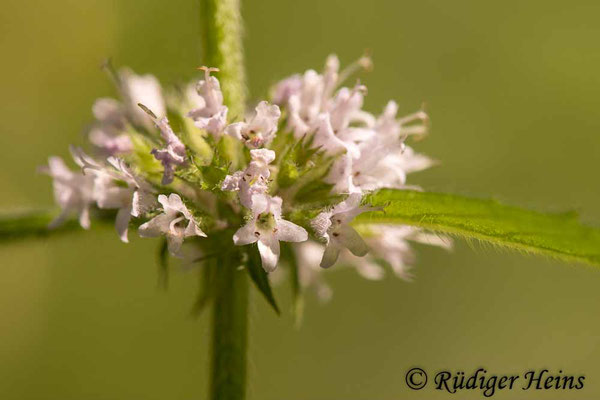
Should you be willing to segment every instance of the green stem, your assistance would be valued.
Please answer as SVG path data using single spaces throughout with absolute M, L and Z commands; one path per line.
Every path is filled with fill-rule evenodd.
M 240 121 L 244 116 L 247 92 L 242 41 L 242 23 L 239 0 L 201 0 L 202 39 L 204 52 L 203 57 L 205 65 L 211 67 L 217 67 L 219 71 L 218 76 L 223 94 L 224 103 L 228 108 L 228 120 L 233 121 Z M 224 135 L 219 143 L 219 149 L 230 162 L 233 170 L 240 169 L 244 163 L 244 158 L 241 144 L 230 136 Z
M 212 370 L 210 393 L 210 400 L 241 400 L 245 398 L 246 375 L 247 321 L 248 285 L 246 271 L 238 269 L 238 263 L 235 256 L 229 255 L 217 259 L 216 274 L 214 283 L 215 295 L 213 299 Z
M 246 270 L 239 270 L 239 253 L 228 253 L 218 258 L 215 273 L 213 307 L 212 364 L 210 396 L 211 400 L 243 400 L 245 396 L 246 367 L 247 319 L 248 285 Z M 204 48 L 204 62 L 206 66 L 219 68 L 218 78 L 223 92 L 224 103 L 229 107 L 229 120 L 238 120 L 243 117 L 246 99 L 246 87 L 242 40 L 242 24 L 239 0 L 201 0 L 202 35 Z M 233 164 L 233 168 L 237 167 L 241 159 L 238 155 L 241 151 L 238 144 L 232 142 L 231 138 L 226 136 L 222 143 Z
M 242 23 L 239 0 L 201 0 L 202 35 L 204 52 L 204 62 L 210 67 L 217 67 L 220 71 L 218 75 L 223 93 L 224 101 L 228 107 L 230 119 L 240 119 L 243 115 L 245 109 L 246 95 L 246 85 L 242 39 Z
M 58 214 L 57 209 L 51 209 L 47 210 L 40 210 L 18 211 L 11 214 L 5 213 L 0 213 L 0 242 L 11 241 L 33 237 L 44 237 L 73 232 L 79 232 L 83 230 L 76 219 L 68 219 L 61 225 L 53 229 L 48 228 L 49 224 L 55 219 Z M 114 213 L 97 213 L 93 219 L 93 226 L 101 225 L 105 227 L 111 226 L 114 219 Z

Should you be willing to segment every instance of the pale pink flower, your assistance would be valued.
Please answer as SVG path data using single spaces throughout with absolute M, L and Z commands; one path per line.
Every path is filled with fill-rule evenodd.
M 205 79 L 198 82 L 196 88 L 197 92 L 200 97 L 195 99 L 199 106 L 191 111 L 186 115 L 193 119 L 198 128 L 205 130 L 216 138 L 220 137 L 226 125 L 228 109 L 223 103 L 223 95 L 220 88 L 220 84 L 217 78 L 209 74 L 219 70 L 215 68 L 201 67 L 205 74 Z
M 271 272 L 276 269 L 280 254 L 280 248 L 279 241 L 294 242 L 302 242 L 308 240 L 308 235 L 305 229 L 289 221 L 285 220 L 281 217 L 281 210 L 282 202 L 281 198 L 258 194 L 254 196 L 252 203 L 252 216 L 250 220 L 234 234 L 233 239 L 235 245 L 245 245 L 253 243 L 257 243 L 261 258 L 263 267 L 267 272 Z
M 201 229 L 191 213 L 185 205 L 179 195 L 171 193 L 168 197 L 162 194 L 158 196 L 158 201 L 162 206 L 163 212 L 149 221 L 141 225 L 138 230 L 141 237 L 156 237 L 161 235 L 165 235 L 167 239 L 168 248 L 171 254 L 180 257 L 181 255 L 180 250 L 185 238 L 193 236 L 206 237 L 206 235 Z
M 256 106 L 254 115 L 243 122 L 233 123 L 225 128 L 225 133 L 244 142 L 250 148 L 258 148 L 268 144 L 272 141 L 277 130 L 279 118 L 281 114 L 279 107 L 276 105 L 269 105 L 266 101 L 262 101 Z
M 40 171 L 48 175 L 53 178 L 53 184 L 55 201 L 61 209 L 61 214 L 50 223 L 49 228 L 55 228 L 61 225 L 71 213 L 77 213 L 80 225 L 85 229 L 90 229 L 90 207 L 94 204 L 93 189 L 94 180 L 92 176 L 87 176 L 79 172 L 74 172 L 69 169 L 60 157 L 49 157 L 48 166 L 40 167 Z

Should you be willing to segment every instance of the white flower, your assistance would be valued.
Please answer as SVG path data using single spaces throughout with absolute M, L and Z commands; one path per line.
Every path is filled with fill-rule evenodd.
M 324 245 L 310 240 L 305 242 L 299 243 L 294 245 L 294 251 L 297 263 L 299 284 L 303 290 L 313 290 L 320 301 L 325 302 L 329 301 L 334 293 L 324 278 L 325 270 L 319 266 L 324 252 Z M 368 255 L 361 258 L 354 256 L 349 253 L 343 253 L 341 256 L 341 267 L 350 267 L 356 270 L 358 274 L 366 279 L 373 280 L 381 280 L 385 274 L 383 268 L 379 265 Z
M 273 100 L 275 104 L 287 106 L 287 118 L 288 128 L 293 131 L 296 138 L 300 138 L 308 133 L 312 133 L 318 127 L 318 116 L 322 113 L 331 111 L 336 108 L 333 124 L 337 132 L 338 117 L 342 117 L 344 113 L 341 98 L 336 101 L 331 99 L 336 88 L 358 69 L 369 69 L 372 64 L 368 57 L 362 57 L 339 73 L 339 60 L 335 55 L 331 55 L 327 58 L 323 74 L 319 74 L 313 70 L 308 70 L 302 75 L 294 75 L 279 82 L 273 90 Z M 363 120 L 363 112 L 352 113 L 352 117 Z M 357 101 L 362 104 L 362 99 L 355 95 L 351 99 L 354 105 Z M 362 90 L 363 86 L 356 86 Z M 345 92 L 341 96 L 347 96 Z M 370 121 L 373 118 L 366 118 Z
M 220 71 L 216 68 L 201 67 L 205 74 L 205 79 L 198 82 L 196 88 L 197 92 L 200 97 L 194 100 L 200 105 L 188 113 L 187 116 L 193 119 L 197 127 L 205 130 L 211 134 L 216 138 L 220 137 L 226 124 L 228 109 L 223 103 L 223 96 L 218 79 L 210 75 L 211 72 Z
M 300 138 L 314 129 L 317 116 L 322 112 L 323 90 L 323 77 L 313 70 L 307 70 L 302 77 L 302 83 L 296 93 L 291 94 L 288 99 L 288 127 L 293 131 L 296 138 Z
M 73 212 L 79 214 L 79 223 L 85 229 L 89 229 L 90 225 L 90 217 L 89 213 L 91 205 L 94 203 L 93 192 L 93 177 L 84 175 L 80 172 L 74 172 L 69 169 L 60 157 L 49 157 L 48 165 L 39 169 L 53 178 L 53 184 L 55 200 L 61 209 L 61 214 L 49 224 L 49 228 L 56 228 Z
M 330 114 L 324 113 L 317 118 L 317 129 L 314 135 L 312 146 L 319 148 L 329 155 L 337 155 L 346 152 L 353 157 L 357 157 L 360 155 L 358 147 L 354 143 L 341 140 L 338 136 L 336 136 L 331 124 Z
M 163 117 L 159 119 L 154 119 L 156 126 L 160 129 L 162 137 L 166 143 L 165 149 L 153 149 L 151 152 L 157 160 L 161 161 L 164 168 L 162 183 L 164 185 L 170 184 L 174 178 L 174 171 L 176 167 L 186 164 L 186 150 L 185 146 L 173 131 L 166 117 Z
M 302 78 L 300 74 L 296 74 L 284 79 L 277 84 L 273 89 L 271 98 L 273 103 L 280 106 L 285 106 L 289 100 L 291 96 L 298 94 L 302 88 Z
M 93 197 L 100 209 L 118 209 L 115 226 L 120 238 L 124 242 L 128 243 L 128 227 L 131 216 L 138 217 L 155 207 L 156 201 L 154 196 L 155 190 L 149 183 L 134 174 L 121 158 L 111 157 L 107 159 L 109 165 L 101 165 L 84 153 L 79 149 L 71 148 L 74 160 L 82 167 L 84 174 L 91 173 L 94 178 Z
M 181 256 L 180 250 L 184 240 L 186 237 L 195 236 L 206 237 L 206 235 L 199 227 L 192 215 L 183 202 L 179 195 L 171 193 L 168 197 L 162 194 L 158 196 L 158 202 L 163 206 L 163 213 L 150 220 L 139 227 L 139 233 L 141 237 L 156 237 L 164 234 L 167 239 L 168 246 L 170 253 L 176 256 Z
M 120 79 L 121 89 L 126 111 L 135 124 L 149 129 L 153 128 L 152 122 L 148 120 L 144 111 L 139 108 L 137 104 L 142 103 L 152 110 L 158 117 L 162 117 L 166 115 L 166 108 L 160 83 L 157 78 L 152 75 L 138 75 L 127 69 L 122 69 L 120 75 Z
M 344 247 L 351 251 L 354 255 L 361 257 L 368 253 L 369 248 L 359 234 L 349 224 L 356 216 L 364 212 L 375 210 L 375 208 L 366 206 L 360 206 L 362 195 L 358 193 L 354 193 L 349 195 L 346 200 L 336 205 L 330 210 L 322 212 L 310 222 L 317 235 L 325 240 L 327 245 L 320 264 L 322 268 L 327 268 L 333 265 L 337 260 L 340 252 Z
M 445 236 L 426 233 L 420 229 L 415 227 L 403 225 L 373 224 L 369 224 L 364 227 L 368 231 L 368 235 L 364 238 L 372 251 L 364 258 L 359 259 L 351 255 L 345 254 L 343 260 L 357 266 L 369 266 L 381 268 L 377 262 L 376 258 L 383 260 L 391 267 L 396 276 L 408 281 L 412 280 L 412 276 L 409 271 L 415 259 L 415 255 L 408 241 L 412 241 L 420 243 L 442 247 L 447 250 L 452 249 L 452 240 Z
M 359 123 L 369 127 L 374 125 L 375 121 L 374 117 L 370 114 L 361 110 L 363 103 L 363 98 L 367 88 L 363 85 L 357 84 L 353 89 L 343 88 L 338 91 L 335 97 L 330 103 L 328 107 L 328 111 L 330 115 L 331 122 L 334 133 L 344 140 L 353 140 L 362 139 L 362 136 L 357 136 L 353 129 L 348 129 L 351 123 Z M 359 129 L 357 133 L 365 134 L 363 130 Z
M 294 244 L 294 251 L 297 263 L 299 284 L 302 289 L 313 289 L 320 301 L 325 302 L 329 301 L 333 295 L 333 291 L 323 278 L 323 270 L 319 265 L 324 249 L 323 245 L 311 240 Z
M 282 200 L 278 197 L 273 197 L 258 194 L 253 197 L 252 204 L 252 218 L 234 234 L 233 239 L 235 245 L 245 245 L 253 243 L 257 243 L 261 258 L 263 267 L 267 272 L 271 272 L 276 269 L 280 253 L 280 248 L 279 241 L 294 242 L 302 242 L 308 240 L 308 235 L 305 229 L 293 223 L 281 218 L 281 212 Z
M 221 190 L 228 191 L 239 191 L 240 202 L 246 207 L 252 209 L 252 199 L 255 194 L 266 194 L 268 190 L 268 186 L 270 174 L 269 165 L 275 158 L 276 155 L 274 151 L 267 149 L 254 149 L 250 151 L 252 160 L 244 171 L 239 171 L 232 175 L 228 175 L 224 180 L 222 184 Z
M 93 114 L 97 121 L 89 132 L 89 139 L 91 143 L 108 155 L 116 155 L 130 152 L 134 147 L 128 135 L 124 132 L 126 124 L 126 119 L 123 107 L 117 100 L 109 98 L 101 98 L 96 100 L 92 108 Z
M 295 75 L 282 81 L 275 86 L 273 99 L 276 104 L 286 105 L 288 109 L 288 127 L 293 131 L 296 138 L 300 138 L 316 129 L 318 123 L 317 118 L 322 112 L 326 111 L 326 105 L 334 90 L 338 82 L 338 77 L 339 61 L 335 55 L 330 55 L 327 59 L 323 74 L 319 74 L 313 70 L 307 70 L 302 76 Z
M 281 114 L 279 107 L 276 105 L 270 105 L 265 101 L 261 101 L 255 109 L 255 114 L 244 122 L 233 123 L 225 128 L 225 133 L 244 142 L 249 148 L 259 148 L 271 142 L 275 135 L 279 118 Z
M 405 127 L 403 123 L 428 120 L 425 113 L 421 112 L 415 113 L 407 117 L 396 120 L 397 105 L 393 102 L 389 102 L 383 113 L 376 121 L 373 128 L 364 128 L 365 131 L 372 129 L 373 134 L 369 137 L 364 134 L 364 140 L 357 144 L 357 150 L 345 157 L 341 157 L 334 162 L 326 181 L 335 185 L 333 189 L 333 193 L 351 193 L 355 191 L 370 191 L 385 188 L 392 188 L 399 189 L 406 188 L 406 180 L 407 174 L 429 168 L 435 162 L 426 156 L 416 153 L 409 147 L 404 144 L 404 139 L 408 133 L 423 133 L 424 125 L 413 125 Z M 348 128 L 356 130 L 361 128 Z
M 410 281 L 412 277 L 409 270 L 415 259 L 415 255 L 408 241 L 438 246 L 450 251 L 452 247 L 452 241 L 449 237 L 433 234 L 427 234 L 417 227 L 382 224 L 370 224 L 362 226 L 367 234 L 363 238 L 370 248 L 370 252 L 362 258 L 347 252 L 340 253 L 338 264 L 344 268 L 350 267 L 356 270 L 363 278 L 371 280 L 382 280 L 385 276 L 384 265 L 389 265 L 398 278 Z M 310 240 L 294 245 L 294 251 L 297 263 L 299 284 L 303 290 L 311 289 L 315 291 L 319 299 L 327 302 L 332 296 L 332 291 L 324 279 L 324 269 L 319 267 L 324 251 L 323 245 Z

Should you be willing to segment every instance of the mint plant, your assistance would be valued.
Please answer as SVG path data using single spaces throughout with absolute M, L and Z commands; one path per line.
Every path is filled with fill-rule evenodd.
M 47 210 L 0 217 L 0 240 L 87 230 L 113 222 L 121 242 L 128 242 L 130 234 L 161 239 L 160 264 L 167 268 L 170 256 L 200 265 L 205 285 L 196 305 L 197 311 L 212 303 L 213 321 L 211 399 L 244 399 L 245 389 L 248 277 L 276 312 L 280 312 L 270 284 L 290 278 L 298 317 L 304 292 L 313 291 L 324 301 L 331 296 L 331 289 L 322 278 L 321 269 L 351 266 L 367 279 L 381 279 L 387 268 L 402 279 L 411 279 L 409 268 L 415 262 L 410 241 L 451 248 L 451 236 L 479 239 L 496 245 L 600 266 L 600 229 L 580 225 L 575 214 L 549 215 L 479 199 L 423 191 L 406 180 L 410 173 L 431 167 L 435 162 L 411 148 L 410 138 L 427 134 L 429 117 L 422 109 L 403 117 L 392 100 L 378 115 L 362 109 L 367 88 L 356 81 L 356 75 L 371 68 L 371 59 L 365 56 L 343 69 L 334 55 L 328 57 L 322 71 L 311 70 L 285 78 L 272 88 L 271 97 L 252 106 L 247 105 L 241 41 L 241 21 L 238 0 L 203 0 L 205 63 L 200 81 L 166 89 L 151 75 L 140 76 L 127 69 L 116 70 L 108 63 L 106 67 L 116 85 L 119 99 L 98 98 L 92 108 L 95 119 L 86 148 L 72 147 L 73 168 L 60 157 L 51 157 L 41 171 L 52 178 L 58 212 Z

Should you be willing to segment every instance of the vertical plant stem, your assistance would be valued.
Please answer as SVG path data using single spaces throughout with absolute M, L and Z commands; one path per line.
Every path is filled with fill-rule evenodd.
M 243 400 L 245 396 L 246 374 L 248 280 L 246 271 L 239 269 L 239 254 L 227 252 L 218 258 L 215 273 L 215 295 L 213 303 L 212 368 L 210 380 L 210 400 Z M 229 120 L 238 120 L 243 117 L 246 98 L 246 87 L 242 40 L 242 23 L 239 0 L 201 0 L 201 18 L 205 65 L 219 68 L 218 78 L 221 84 L 225 104 L 229 109 Z M 241 150 L 239 144 L 234 142 L 231 137 L 225 136 L 221 143 L 234 168 L 239 166 Z
M 228 120 L 241 120 L 244 115 L 247 92 L 242 39 L 243 27 L 240 9 L 240 0 L 200 0 L 201 4 L 202 39 L 204 52 L 203 57 L 206 66 L 219 68 L 218 76 L 223 94 L 224 103 L 228 108 Z M 219 148 L 225 157 L 229 159 L 233 170 L 240 169 L 244 162 L 244 158 L 241 143 L 226 135 L 220 140 Z
M 204 61 L 207 66 L 220 68 L 219 76 L 225 104 L 229 107 L 229 118 L 238 119 L 243 116 L 246 99 L 246 86 L 242 37 L 243 28 L 239 0 L 201 0 L 202 36 L 204 52 Z
M 212 363 L 210 395 L 211 400 L 241 400 L 245 398 L 246 375 L 248 283 L 246 271 L 238 269 L 239 262 L 237 256 L 229 254 L 217 259 L 215 283 L 215 295 L 213 303 Z

